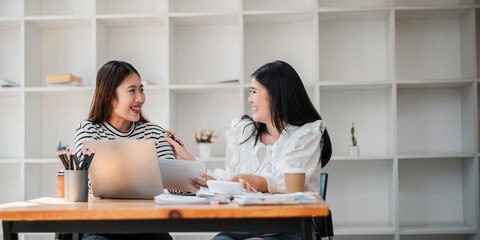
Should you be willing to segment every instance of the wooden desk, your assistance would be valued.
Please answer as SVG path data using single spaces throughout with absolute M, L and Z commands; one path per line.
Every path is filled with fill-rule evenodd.
M 238 206 L 235 202 L 213 206 L 203 204 L 187 205 L 160 205 L 151 200 L 131 200 L 97 199 L 91 197 L 87 203 L 72 203 L 56 198 L 41 198 L 29 201 L 0 204 L 0 218 L 3 222 L 3 232 L 5 240 L 17 240 L 19 232 L 74 232 L 107 233 L 144 233 L 167 232 L 215 232 L 219 231 L 236 232 L 240 231 L 247 232 L 303 232 L 303 239 L 311 239 L 312 216 L 328 216 L 328 207 L 322 200 L 319 204 L 297 205 L 243 206 Z

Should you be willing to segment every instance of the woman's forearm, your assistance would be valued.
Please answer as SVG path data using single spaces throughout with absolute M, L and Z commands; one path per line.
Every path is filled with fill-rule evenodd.
M 263 192 L 268 192 L 268 184 L 265 178 L 264 177 L 250 174 L 238 174 L 233 177 L 229 180 L 239 182 L 241 178 L 242 179 L 247 182 L 255 189 L 258 191 Z

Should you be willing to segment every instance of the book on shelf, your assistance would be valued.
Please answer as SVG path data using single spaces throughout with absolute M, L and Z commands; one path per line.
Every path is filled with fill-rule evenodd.
M 82 83 L 82 78 L 76 76 L 71 73 L 67 73 L 63 74 L 55 75 L 50 75 L 46 76 L 45 82 L 48 84 L 70 83 L 75 82 Z

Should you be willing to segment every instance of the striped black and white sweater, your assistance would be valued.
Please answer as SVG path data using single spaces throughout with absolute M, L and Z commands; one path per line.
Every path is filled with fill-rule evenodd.
M 96 124 L 90 121 L 82 121 L 77 128 L 75 136 L 75 151 L 79 159 L 83 159 L 82 147 L 83 148 L 82 142 L 85 140 L 111 140 L 134 139 L 151 139 L 155 140 L 156 149 L 158 158 L 169 158 L 174 159 L 174 154 L 171 146 L 164 138 L 165 130 L 161 127 L 155 124 L 148 122 L 134 122 L 128 131 L 124 132 L 118 130 L 108 122 L 104 122 L 100 124 Z

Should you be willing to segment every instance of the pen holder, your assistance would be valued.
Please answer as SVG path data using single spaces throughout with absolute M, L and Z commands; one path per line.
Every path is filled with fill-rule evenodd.
M 72 202 L 87 202 L 88 200 L 88 171 L 86 170 L 65 170 L 65 200 Z

